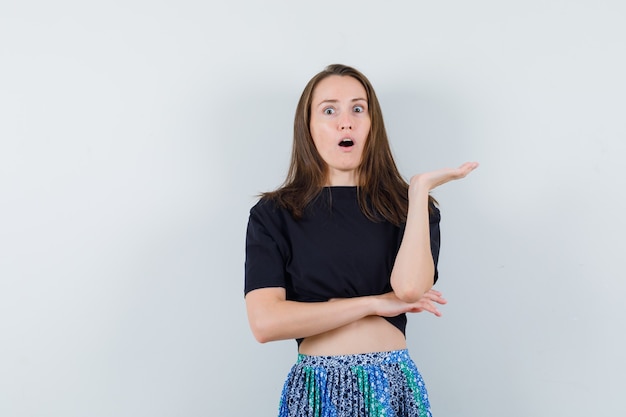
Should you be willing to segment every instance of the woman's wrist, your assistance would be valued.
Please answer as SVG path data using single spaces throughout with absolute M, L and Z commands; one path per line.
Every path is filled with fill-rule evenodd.
M 427 200 L 429 195 L 430 189 L 425 183 L 418 181 L 412 181 L 409 188 L 409 202 L 416 200 Z

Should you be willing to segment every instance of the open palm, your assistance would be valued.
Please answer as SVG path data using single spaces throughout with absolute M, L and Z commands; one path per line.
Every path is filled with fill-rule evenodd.
M 425 188 L 429 191 L 450 181 L 461 179 L 466 176 L 480 165 L 476 162 L 467 162 L 456 168 L 444 168 L 419 174 L 412 176 L 410 182 L 410 190 L 421 188 L 421 189 Z

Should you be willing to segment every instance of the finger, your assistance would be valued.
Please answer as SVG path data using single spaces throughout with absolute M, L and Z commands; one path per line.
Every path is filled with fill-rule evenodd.
M 442 315 L 442 314 L 438 309 L 433 306 L 431 307 L 422 309 L 429 312 L 438 317 L 441 317 Z
M 466 170 L 472 170 L 478 167 L 479 165 L 479 163 L 475 161 L 469 161 L 464 163 L 459 166 L 459 169 Z
M 434 299 L 431 300 L 439 304 L 443 305 L 447 304 L 447 300 L 441 297 Z
M 472 171 L 478 167 L 478 162 L 466 162 L 462 165 L 457 169 L 462 173 L 463 177 L 464 177 L 470 173 Z
M 423 298 L 436 302 L 439 304 L 446 304 L 447 300 L 438 292 L 432 292 L 432 294 L 429 290 L 429 292 L 425 294 Z
M 437 316 L 441 316 L 441 312 L 437 309 L 433 303 L 429 301 L 425 301 L 421 302 L 418 302 L 423 310 L 427 311 Z

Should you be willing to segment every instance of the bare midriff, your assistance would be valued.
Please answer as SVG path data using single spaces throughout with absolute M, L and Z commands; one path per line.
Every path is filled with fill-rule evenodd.
M 401 331 L 385 319 L 378 316 L 368 316 L 350 324 L 313 336 L 305 338 L 300 344 L 299 353 L 310 355 L 341 355 L 398 350 L 406 348 L 406 340 Z

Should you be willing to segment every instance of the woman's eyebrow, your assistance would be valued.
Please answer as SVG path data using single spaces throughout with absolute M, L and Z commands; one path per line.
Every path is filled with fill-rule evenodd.
M 325 104 L 334 104 L 339 102 L 339 100 L 337 99 L 324 99 L 326 100 L 322 100 L 317 106 L 319 106 Z M 363 101 L 367 102 L 367 99 L 358 97 L 356 98 L 354 98 L 351 100 L 352 102 Z

